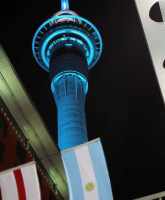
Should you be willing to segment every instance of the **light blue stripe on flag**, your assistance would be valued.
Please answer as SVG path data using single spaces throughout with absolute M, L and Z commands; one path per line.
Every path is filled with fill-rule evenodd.
M 67 181 L 68 183 L 70 200 L 113 200 L 111 185 L 109 177 L 105 159 L 103 149 L 99 138 L 90 142 L 80 145 L 79 146 L 62 151 L 62 157 L 67 177 Z
M 89 143 L 89 146 L 88 146 L 92 162 L 92 163 L 94 170 L 97 182 L 98 189 L 99 193 L 99 196 L 100 200 L 113 200 L 112 189 L 111 190 L 111 185 L 107 168 L 106 163 L 102 146 L 100 141 L 99 139 L 95 141 L 97 142 Z
M 84 200 L 84 198 L 82 186 L 80 175 L 79 166 L 78 168 L 77 162 L 74 151 L 69 151 L 71 152 L 63 153 L 62 151 L 62 157 L 64 165 L 65 171 L 67 177 L 67 181 L 69 190 L 69 200 Z

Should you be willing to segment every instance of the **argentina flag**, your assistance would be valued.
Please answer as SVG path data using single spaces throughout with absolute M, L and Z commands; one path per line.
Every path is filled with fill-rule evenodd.
M 105 159 L 103 149 L 99 138 L 90 142 L 62 151 L 62 157 L 63 161 L 69 189 L 69 199 L 72 200 L 113 200 L 111 185 L 109 177 Z

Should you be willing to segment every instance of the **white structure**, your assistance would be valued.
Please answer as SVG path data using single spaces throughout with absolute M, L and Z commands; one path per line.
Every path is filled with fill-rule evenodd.
M 161 92 L 165 103 L 165 70 L 163 66 L 163 64 L 165 60 L 165 22 L 164 24 L 165 18 L 165 1 L 163 0 L 135 0 L 135 1 L 137 8 L 141 21 L 146 39 L 154 67 L 157 77 L 160 86 Z M 159 5 L 161 13 L 163 20 L 162 22 L 158 22 L 151 19 L 149 15 L 150 11 L 152 7 L 155 3 L 159 3 Z
M 135 0 L 135 1 L 139 15 L 142 25 L 146 39 L 150 53 L 155 71 L 159 84 L 164 102 L 165 102 L 165 66 L 162 65 L 165 65 L 165 0 Z M 150 11 L 154 4 L 157 4 L 155 3 L 159 3 L 160 10 L 162 17 L 163 21 L 159 22 L 155 21 L 150 18 Z M 165 192 L 162 192 L 136 199 L 133 200 L 165 200 Z

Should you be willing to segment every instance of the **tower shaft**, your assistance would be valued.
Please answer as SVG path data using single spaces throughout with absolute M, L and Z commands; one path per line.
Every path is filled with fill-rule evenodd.
M 85 98 L 86 94 L 85 93 L 83 84 L 83 80 L 73 73 L 66 73 L 60 78 L 52 82 L 53 88 L 52 90 L 57 107 L 58 123 L 58 144 L 60 148 L 60 149 L 64 149 L 76 146 L 77 145 L 87 142 L 87 132 L 85 114 L 84 107 L 85 109 Z
M 75 47 L 74 48 L 72 47 L 68 47 L 56 50 L 55 54 L 52 55 L 52 59 L 50 61 L 50 68 L 51 88 L 56 104 L 57 108 L 58 130 L 58 145 L 61 150 L 73 147 L 80 144 L 87 142 L 87 133 L 85 113 L 85 101 L 87 90 L 88 83 L 87 76 L 88 71 L 87 67 L 87 63 L 86 59 L 84 55 L 80 50 Z

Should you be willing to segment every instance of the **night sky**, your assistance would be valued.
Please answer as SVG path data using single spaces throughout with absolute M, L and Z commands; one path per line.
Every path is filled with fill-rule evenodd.
M 76 1 L 72 0 L 70 5 L 72 9 L 95 24 L 102 34 L 104 43 L 104 49 L 102 57 L 99 62 L 90 72 L 89 84 L 90 84 L 86 107 L 88 132 L 90 140 L 101 136 L 106 156 L 110 174 L 114 196 L 114 200 L 127 200 L 165 190 L 165 147 L 164 143 L 165 139 L 165 110 L 156 78 L 149 54 L 140 22 L 136 9 L 135 4 L 133 0 L 90 0 L 80 0 Z M 47 73 L 38 67 L 32 56 L 31 47 L 31 43 L 34 32 L 42 22 L 59 10 L 60 6 L 58 0 L 36 1 L 29 0 L 27 1 L 14 0 L 16 1 L 6 1 L 6 4 L 0 5 L 0 41 L 10 58 L 19 77 L 31 99 L 42 117 L 55 142 L 57 130 L 56 123 L 56 110 L 50 90 L 49 77 Z

